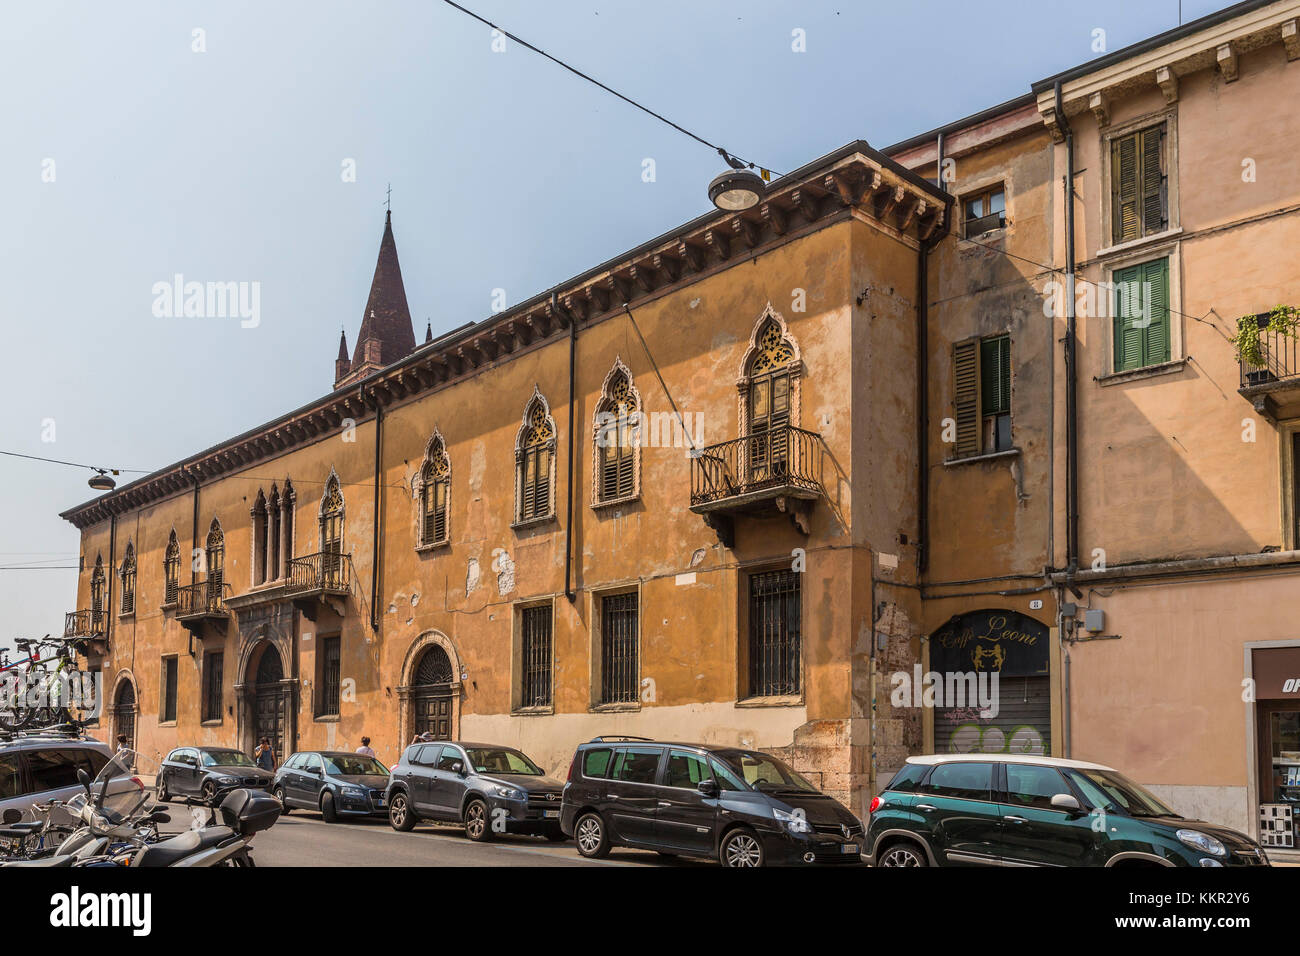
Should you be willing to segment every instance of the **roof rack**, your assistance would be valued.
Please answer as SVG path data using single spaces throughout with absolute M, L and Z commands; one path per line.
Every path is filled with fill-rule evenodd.
M 11 742 L 15 740 L 34 738 L 49 738 L 71 740 L 79 740 L 94 739 L 87 733 L 86 728 L 75 725 L 61 724 L 42 728 L 26 728 L 18 730 L 0 730 L 0 742 Z
M 622 741 L 636 741 L 653 742 L 652 738 L 630 735 L 604 735 L 592 738 L 591 743 Z

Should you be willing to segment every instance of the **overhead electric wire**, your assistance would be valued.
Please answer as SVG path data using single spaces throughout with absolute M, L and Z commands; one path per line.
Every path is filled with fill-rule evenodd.
M 734 158 L 751 169 L 758 168 L 777 176 L 783 175 L 767 167 L 756 164 L 715 144 L 657 112 L 610 87 L 604 83 L 512 33 L 482 16 L 451 0 L 443 0 L 446 4 L 497 31 L 504 36 L 555 63 L 561 67 L 696 141 L 718 152 L 725 158 Z

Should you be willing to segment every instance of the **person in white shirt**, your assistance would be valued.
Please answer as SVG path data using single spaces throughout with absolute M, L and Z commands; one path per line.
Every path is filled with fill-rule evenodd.
M 370 738 L 364 735 L 361 739 L 361 746 L 357 748 L 356 753 L 367 756 L 372 758 L 376 758 L 376 753 L 370 746 Z

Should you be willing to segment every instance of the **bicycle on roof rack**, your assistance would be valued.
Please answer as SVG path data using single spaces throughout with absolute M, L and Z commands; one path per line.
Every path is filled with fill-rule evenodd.
M 19 654 L 27 655 L 23 660 L 11 663 L 6 655 L 0 659 L 0 731 L 13 732 L 38 729 L 56 733 L 80 732 L 84 725 L 84 716 L 98 706 L 93 673 L 79 668 L 78 655 L 85 652 L 87 638 L 51 639 L 48 633 L 42 640 L 17 638 L 14 642 Z M 44 648 L 52 649 L 53 654 L 41 654 Z

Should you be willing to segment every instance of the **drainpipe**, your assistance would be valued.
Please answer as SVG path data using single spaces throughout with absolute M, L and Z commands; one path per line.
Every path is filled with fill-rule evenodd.
M 378 603 L 382 565 L 380 546 L 381 498 L 381 457 L 383 410 L 377 391 L 372 389 L 369 396 L 374 405 L 375 415 L 374 472 L 372 534 L 372 576 L 371 599 L 371 623 L 372 631 L 377 633 L 379 625 L 379 616 Z M 361 398 L 364 403 L 366 398 L 365 391 L 361 389 Z
M 1064 347 L 1064 357 L 1066 400 L 1066 441 L 1067 572 L 1071 581 L 1079 565 L 1078 447 L 1076 389 L 1077 378 L 1076 359 L 1076 290 L 1075 221 L 1073 187 L 1075 158 L 1072 130 L 1064 111 L 1061 82 L 1057 80 L 1054 88 L 1056 119 L 1064 131 L 1066 147 L 1066 172 L 1064 184 L 1066 247 L 1066 312 L 1067 326 Z
M 116 512 L 110 516 L 110 559 L 107 586 L 107 605 L 105 609 L 105 634 L 106 642 L 111 648 L 114 616 L 113 610 L 114 590 L 114 580 L 117 575 L 117 567 L 115 557 L 116 525 Z
M 194 558 L 198 548 L 199 518 L 199 500 L 200 482 L 197 475 L 190 473 L 193 485 L 192 530 L 192 549 L 190 557 L 191 569 L 191 584 L 197 583 L 196 577 L 197 569 Z
M 576 600 L 576 594 L 572 584 L 572 537 L 573 507 L 575 400 L 576 389 L 575 385 L 576 329 L 576 322 L 574 316 L 566 311 L 565 314 L 570 326 L 569 347 L 569 362 L 567 456 L 565 543 L 565 597 L 572 605 Z M 551 297 L 552 311 L 559 315 L 560 310 L 556 293 L 552 290 Z
M 929 546 L 929 516 L 928 499 L 929 477 L 928 409 L 928 255 L 947 232 L 949 216 L 945 213 L 944 225 L 941 231 L 921 242 L 918 261 L 918 309 L 916 338 L 917 360 L 917 407 L 916 424 L 918 459 L 918 576 L 922 576 L 928 568 Z M 940 189 L 946 191 L 943 180 L 944 138 L 941 133 L 937 138 L 936 180 Z

